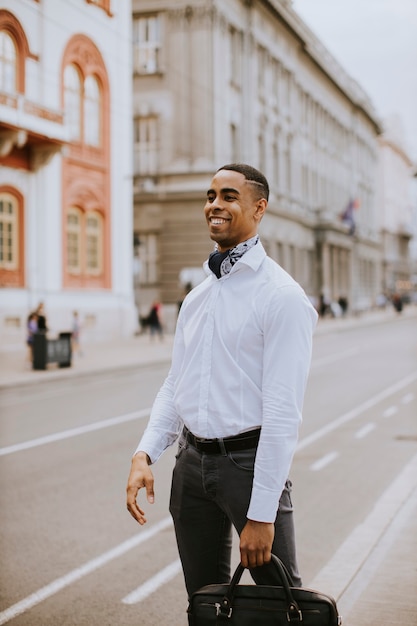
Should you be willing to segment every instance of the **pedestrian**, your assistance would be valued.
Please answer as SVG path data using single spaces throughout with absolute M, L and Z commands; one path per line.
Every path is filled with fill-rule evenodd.
M 127 508 L 140 525 L 146 523 L 145 512 L 138 503 L 139 489 L 145 488 L 148 503 L 154 503 L 154 480 L 151 468 L 165 449 L 180 437 L 171 488 L 170 507 L 188 595 L 209 583 L 226 583 L 230 580 L 232 533 L 233 525 L 240 536 L 240 560 L 258 584 L 277 584 L 270 561 L 272 552 L 283 561 L 297 586 L 301 585 L 296 556 L 289 472 L 297 441 L 305 389 L 311 360 L 312 336 L 318 315 L 301 287 L 280 266 L 267 256 L 257 233 L 268 203 L 269 187 L 263 174 L 249 165 L 233 164 L 221 167 L 213 177 L 204 209 L 210 237 L 215 243 L 215 249 L 204 266 L 208 277 L 185 297 L 178 317 L 170 371 L 156 397 L 147 427 L 134 454 L 127 486 Z
M 27 328 L 26 343 L 28 348 L 27 353 L 27 360 L 29 364 L 33 362 L 33 352 L 34 336 L 37 331 L 38 333 L 38 316 L 36 311 L 32 311 L 29 315 L 27 319 Z
M 73 354 L 78 356 L 82 356 L 82 352 L 80 343 L 81 325 L 79 318 L 78 311 L 74 311 L 73 310 L 71 339 L 72 349 Z
M 150 335 L 152 339 L 157 333 L 161 339 L 163 339 L 163 329 L 161 317 L 161 305 L 158 301 L 154 301 L 151 308 L 147 318 L 147 323 L 149 327 L 150 331 Z
M 403 308 L 403 303 L 401 295 L 398 293 L 394 293 L 392 296 L 392 303 L 394 307 L 395 310 L 400 314 Z
M 44 307 L 44 303 L 40 302 L 36 310 L 38 327 L 38 331 L 41 332 L 45 332 L 45 334 L 48 330 L 46 317 Z

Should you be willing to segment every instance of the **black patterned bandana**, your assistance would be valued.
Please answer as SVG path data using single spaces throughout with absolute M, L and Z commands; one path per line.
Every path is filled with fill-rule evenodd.
M 214 274 L 219 278 L 229 273 L 236 262 L 251 248 L 259 242 L 259 235 L 257 235 L 239 244 L 233 248 L 222 253 L 218 251 L 217 242 L 215 245 L 215 250 L 210 255 L 208 261 L 209 267 Z

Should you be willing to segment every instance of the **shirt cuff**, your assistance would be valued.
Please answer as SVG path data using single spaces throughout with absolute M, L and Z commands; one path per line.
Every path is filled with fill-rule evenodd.
M 269 523 L 274 523 L 276 519 L 281 493 L 260 488 L 254 486 L 252 492 L 250 503 L 247 514 L 247 518 L 254 521 Z

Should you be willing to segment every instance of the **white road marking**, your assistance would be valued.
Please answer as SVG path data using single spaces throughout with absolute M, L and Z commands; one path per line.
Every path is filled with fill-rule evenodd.
M 28 449 L 80 435 L 93 431 L 149 416 L 151 409 L 147 408 L 140 411 L 134 412 L 128 414 L 107 419 L 80 427 L 67 430 L 17 444 L 5 447 L 0 449 L 0 456 L 22 451 Z M 417 371 L 416 371 L 354 409 L 336 419 L 324 427 L 305 437 L 300 441 L 297 447 L 297 451 L 300 451 L 334 430 L 343 424 L 357 417 L 365 411 L 417 379 Z
M 313 471 L 319 471 L 328 465 L 336 459 L 339 455 L 338 451 L 334 451 L 327 454 L 318 460 L 310 466 L 310 470 Z
M 401 400 L 401 403 L 405 405 L 411 403 L 414 398 L 414 394 L 411 392 L 403 396 Z
M 172 524 L 170 516 L 158 523 L 93 560 L 63 576 L 0 613 L 0 626 L 46 599 L 76 581 L 140 544 Z M 343 424 L 352 420 L 381 401 L 415 381 L 417 377 L 416 371 L 352 410 L 344 414 L 329 424 L 301 440 L 298 445 L 297 451 L 305 448 L 336 429 Z M 5 455 L 90 432 L 149 415 L 150 409 L 140 411 L 113 418 L 85 426 L 65 431 L 0 449 L 0 455 Z M 329 576 L 329 586 L 334 578 L 334 586 L 347 569 L 356 572 L 355 563 L 358 559 L 362 562 L 366 560 L 368 553 L 363 550 L 363 539 L 360 535 L 356 546 L 356 537 L 352 542 L 354 549 L 350 546 L 346 552 L 345 543 L 341 546 L 331 561 L 314 580 L 310 586 L 324 589 L 328 572 L 332 570 L 332 563 L 338 558 L 337 566 L 334 571 L 340 570 L 338 579 L 333 571 Z M 385 508 L 394 505 L 408 484 L 406 480 L 402 483 L 404 471 L 401 476 L 401 480 L 397 479 L 395 489 L 389 488 L 392 492 L 386 500 Z M 368 525 L 375 527 L 385 523 L 383 519 L 390 519 L 389 514 L 384 518 L 384 510 L 380 511 L 378 507 L 378 501 Z M 356 558 L 350 558 L 349 550 L 357 553 Z M 417 468 L 412 467 L 412 477 L 417 476 Z M 370 534 L 372 538 L 377 536 L 372 528 Z M 360 525 L 352 534 L 361 529 L 364 525 Z M 417 467 L 417 454 L 413 461 Z M 332 595 L 337 596 L 335 592 L 327 591 Z M 411 462 L 405 469 L 407 470 L 412 464 Z M 320 579 L 323 574 L 324 584 Z M 341 561 L 340 553 L 345 560 Z M 342 590 L 346 587 L 347 583 L 343 585 Z
M 80 567 L 75 569 L 35 592 L 29 596 L 0 613 L 0 625 L 4 624 L 60 591 L 66 587 L 105 565 L 112 560 L 121 556 L 140 544 L 145 542 L 154 536 L 172 525 L 172 518 L 168 517 L 161 520 L 146 530 L 144 530 L 105 553 L 90 561 Z
M 394 415 L 398 412 L 398 410 L 397 406 L 389 406 L 383 413 L 383 417 L 388 418 Z
M 417 380 L 417 371 L 416 371 L 396 383 L 385 389 L 357 407 L 340 416 L 325 426 L 302 439 L 297 446 L 297 453 L 320 439 L 324 436 L 340 427 L 342 425 L 356 418 L 370 408 L 376 405 L 383 400 L 390 396 Z
M 368 423 L 360 429 L 355 433 L 355 438 L 357 439 L 361 439 L 365 437 L 376 428 L 376 427 L 375 423 Z
M 340 546 L 330 560 L 308 585 L 309 588 L 318 589 L 332 596 L 338 601 L 350 585 L 386 532 L 395 517 L 401 510 L 417 487 L 417 453 L 381 496 L 366 519 L 355 528 Z
M 414 491 L 396 514 L 394 519 L 388 529 L 379 542 L 372 551 L 368 558 L 342 595 L 338 605 L 341 615 L 346 618 L 364 591 L 373 579 L 385 557 L 397 538 L 402 534 L 403 530 L 409 519 L 417 514 L 417 491 Z
M 150 409 L 147 408 L 140 411 L 137 411 L 123 415 L 92 423 L 79 427 L 70 429 L 17 444 L 5 447 L 0 449 L 0 457 L 17 452 L 59 441 L 76 436 L 82 435 L 91 432 L 123 423 L 150 416 Z
M 156 575 L 149 579 L 143 584 L 123 598 L 122 602 L 126 604 L 134 604 L 138 603 L 156 591 L 160 587 L 168 582 L 178 574 L 181 570 L 181 561 L 178 559 L 160 571 Z

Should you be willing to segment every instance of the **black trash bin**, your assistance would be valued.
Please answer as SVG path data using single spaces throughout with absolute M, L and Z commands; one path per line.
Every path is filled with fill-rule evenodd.
M 71 343 L 72 333 L 70 332 L 61 332 L 57 341 L 59 344 L 59 356 L 58 363 L 60 368 L 66 367 L 70 367 L 72 359 L 72 341 Z
M 45 332 L 40 331 L 33 334 L 33 338 L 32 353 L 32 363 L 33 369 L 38 370 L 45 370 L 47 365 L 47 338 Z
M 45 332 L 38 332 L 34 334 L 33 351 L 33 369 L 40 370 L 47 370 L 47 363 L 57 363 L 60 368 L 70 367 L 72 358 L 71 332 L 61 332 L 58 338 L 54 339 L 48 339 Z

